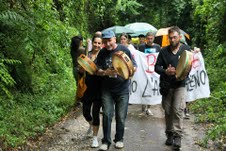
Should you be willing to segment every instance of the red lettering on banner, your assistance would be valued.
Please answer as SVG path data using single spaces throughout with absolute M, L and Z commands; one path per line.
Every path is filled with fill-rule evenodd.
M 154 66 L 156 62 L 156 55 L 152 54 L 150 54 L 146 56 L 147 60 L 148 69 L 144 71 L 146 71 L 148 73 L 154 73 Z
M 133 59 L 135 59 L 135 55 L 133 53 L 132 55 Z
M 197 58 L 196 55 L 198 53 L 194 53 L 193 55 L 192 66 L 194 69 L 200 67 L 200 63 L 201 64 L 198 56 Z

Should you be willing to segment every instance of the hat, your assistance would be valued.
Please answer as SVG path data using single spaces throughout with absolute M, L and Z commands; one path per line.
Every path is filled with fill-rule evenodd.
M 138 38 L 145 37 L 145 35 L 143 34 L 141 34 L 137 36 L 140 37 Z
M 102 38 L 110 38 L 115 37 L 115 33 L 112 31 L 106 31 L 102 33 Z

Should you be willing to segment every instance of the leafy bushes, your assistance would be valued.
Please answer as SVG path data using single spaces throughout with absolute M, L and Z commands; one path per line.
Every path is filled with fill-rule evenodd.
M 225 147 L 223 146 L 226 140 L 226 123 L 225 125 L 226 117 L 226 113 L 225 108 L 226 104 L 225 103 L 226 99 L 225 98 L 221 98 L 211 97 L 211 98 L 199 100 L 192 104 L 192 109 L 194 112 L 196 116 L 196 122 L 198 122 L 206 124 L 208 128 L 206 135 L 203 141 L 201 141 L 201 145 L 205 147 L 209 147 L 217 149 L 222 149 Z M 211 144 L 211 140 L 213 141 Z M 213 144 L 214 141 L 214 146 Z
M 44 132 L 46 127 L 51 125 L 62 117 L 72 107 L 76 100 L 74 98 L 76 88 L 72 73 L 72 69 L 70 53 L 70 38 L 79 33 L 76 29 L 70 26 L 69 23 L 60 21 L 58 12 L 54 9 L 52 1 L 45 1 L 39 0 L 34 2 L 17 1 L 4 1 L 0 7 L 0 50 L 0 105 L 0 148 L 4 150 L 23 144 L 29 138 L 34 137 L 38 134 Z
M 194 18 L 193 16 L 194 23 L 198 28 L 194 28 L 194 32 L 199 30 L 202 35 L 203 36 L 197 35 L 193 38 L 197 40 L 204 46 L 203 51 L 206 66 L 210 82 L 211 96 L 210 98 L 200 100 L 192 104 L 192 108 L 197 115 L 197 122 L 202 122 L 208 124 L 208 130 L 205 138 L 202 143 L 205 147 L 206 146 L 210 145 L 211 139 L 213 142 L 212 149 L 217 148 L 221 149 L 225 149 L 226 136 L 226 99 L 226 57 L 226 39 L 224 34 L 225 32 L 226 26 L 225 14 L 226 16 L 226 6 L 224 0 L 213 0 L 199 1 L 193 0 L 192 2 L 194 10 Z
M 11 94 L 8 89 L 9 86 L 14 86 L 16 82 L 15 81 L 10 74 L 8 69 L 7 64 L 10 65 L 20 64 L 22 62 L 12 59 L 0 59 L 0 90 L 2 90 L 1 93 L 2 91 L 1 95 L 2 95 L 6 94 L 8 97 L 12 97 Z
M 41 96 L 42 95 L 33 95 L 17 93 L 13 95 L 15 99 L 5 102 L 5 100 L 1 100 L 0 113 L 0 139 L 3 144 L 0 148 L 5 149 L 19 145 L 23 144 L 29 138 L 35 138 L 39 134 L 43 133 L 46 127 L 51 125 L 55 122 L 60 119 L 60 117 L 67 113 L 70 108 L 74 103 L 74 99 L 72 99 L 74 95 L 74 91 L 71 90 L 71 88 L 63 86 L 57 91 L 53 91 Z M 72 86 L 68 82 L 64 82 L 60 85 L 65 85 Z
M 223 149 L 225 147 L 223 146 L 226 141 L 226 109 L 225 111 L 226 105 L 226 76 L 225 74 L 226 70 L 225 65 L 226 61 L 222 54 L 226 54 L 226 46 L 220 45 L 214 52 L 209 50 L 206 56 L 206 63 L 208 71 L 209 79 L 210 79 L 211 97 L 207 99 L 205 99 L 198 101 L 193 104 L 193 108 L 195 112 L 196 114 L 197 112 L 197 120 L 198 122 L 207 123 L 207 125 L 210 125 L 207 132 L 206 136 L 202 143 L 205 147 L 208 145 L 210 140 L 214 141 L 217 146 L 217 148 Z

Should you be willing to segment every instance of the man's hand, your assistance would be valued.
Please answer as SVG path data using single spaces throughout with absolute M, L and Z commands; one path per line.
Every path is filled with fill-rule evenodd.
M 201 51 L 200 48 L 194 47 L 194 50 L 191 50 L 191 52 L 197 53 Z
M 105 70 L 105 74 L 108 76 L 113 76 L 113 77 L 117 75 L 118 74 L 118 70 L 117 72 L 116 70 L 112 68 L 107 68 L 109 69 Z
M 79 65 L 78 66 L 77 68 L 79 73 L 84 73 L 85 72 L 84 68 Z
M 165 73 L 168 75 L 175 75 L 176 74 L 176 70 L 174 66 L 173 68 L 170 63 L 168 67 L 165 71 Z

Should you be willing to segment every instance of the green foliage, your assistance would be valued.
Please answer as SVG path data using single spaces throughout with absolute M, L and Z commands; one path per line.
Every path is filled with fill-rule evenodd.
M 164 5 L 165 3 L 165 7 L 162 7 L 162 9 L 166 9 L 163 14 L 165 18 L 161 19 L 164 20 L 165 24 L 167 24 L 167 26 L 177 25 L 183 29 L 184 29 L 183 26 L 181 27 L 180 25 L 183 25 L 182 20 L 181 22 L 182 17 L 181 19 L 181 15 L 185 10 L 186 12 L 185 7 L 186 6 L 189 4 L 185 1 L 181 0 L 175 0 L 171 1 L 171 3 L 168 3 L 168 4 L 164 2 L 164 3 L 160 5 Z
M 54 90 L 45 95 L 39 95 L 15 93 L 14 96 L 14 100 L 8 100 L 7 103 L 4 99 L 0 100 L 1 105 L 0 108 L 0 139 L 2 143 L 1 147 L 3 150 L 11 147 L 15 147 L 24 143 L 27 139 L 31 138 L 35 138 L 38 134 L 42 134 L 48 126 L 52 125 L 61 118 L 60 117 L 67 113 L 69 108 L 74 104 L 74 100 L 72 98 L 74 95 L 74 91 L 70 90 L 75 88 L 70 84 L 70 81 L 63 80 L 59 83 L 63 86 Z
M 194 13 L 193 18 L 195 27 L 196 26 L 197 27 L 193 30 L 200 33 L 204 36 L 194 35 L 194 36 L 198 45 L 199 42 L 202 45 L 208 44 L 208 46 L 213 46 L 213 48 L 220 44 L 220 43 L 224 43 L 226 41 L 226 37 L 221 33 L 226 33 L 226 1 L 224 0 L 203 0 L 205 1 L 197 0 L 192 0 L 192 4 L 194 9 Z
M 192 104 L 192 108 L 197 118 L 196 117 L 197 122 L 207 123 L 205 124 L 210 125 L 211 125 L 208 129 L 205 138 L 201 144 L 206 147 L 209 145 L 209 141 L 211 140 L 215 142 L 218 146 L 219 149 L 223 149 L 223 144 L 225 143 L 226 137 L 226 109 L 225 111 L 226 105 L 226 74 L 225 76 L 226 68 L 226 61 L 225 57 L 226 51 L 226 43 L 224 44 L 220 44 L 215 50 L 213 47 L 208 50 L 209 51 L 205 51 L 206 58 L 205 59 L 209 79 L 210 83 L 211 94 L 211 98 L 199 100 Z
M 18 23 L 24 22 L 24 18 L 15 12 L 14 12 L 7 10 L 2 12 L 1 11 L 0 18 L 1 22 L 5 23 L 3 24 L 14 26 L 13 24 Z
M 137 10 L 138 8 L 142 6 L 142 5 L 135 0 L 118 0 L 117 3 L 116 8 L 115 6 L 116 10 L 117 11 L 121 13 L 126 13 L 130 14 L 131 13 L 135 15 L 138 15 L 139 13 Z
M 17 60 L 11 59 L 0 59 L 0 90 L 3 90 L 1 91 L 0 92 L 1 92 L 4 92 L 8 97 L 12 98 L 12 96 L 9 90 L 8 91 L 8 87 L 10 87 L 14 86 L 16 82 L 15 81 L 10 74 L 8 69 L 7 64 L 9 65 L 13 65 L 20 64 L 21 62 Z M 1 97 L 3 94 L 1 93 Z
M 87 5 L 86 9 L 88 18 L 87 22 L 89 27 L 89 31 L 92 33 L 98 30 L 100 30 L 100 31 L 106 27 L 109 27 L 113 25 L 117 24 L 118 20 L 118 15 L 115 9 L 116 5 L 115 1 L 107 0 L 95 0 L 97 1 L 92 0 L 87 3 Z
M 204 123 L 207 125 L 209 125 L 208 128 L 206 135 L 204 139 L 201 143 L 202 146 L 203 144 L 203 147 L 207 147 L 209 145 L 209 141 L 211 140 L 216 142 L 218 145 L 218 149 L 223 149 L 223 147 L 226 137 L 226 123 L 225 125 L 226 117 L 226 113 L 225 109 L 226 103 L 225 105 L 226 97 L 216 98 L 217 97 L 212 97 L 208 99 L 203 99 L 195 102 L 195 103 L 192 104 L 192 109 L 196 115 L 196 122 L 199 122 Z M 224 95 L 225 97 L 226 95 L 225 91 L 224 94 L 220 94 L 220 93 L 214 95 L 221 97 L 220 96 Z
M 226 104 L 226 74 L 225 76 L 226 68 L 226 39 L 224 34 L 221 34 L 226 32 L 226 0 L 203 0 L 205 1 L 197 0 L 192 0 L 192 5 L 194 10 L 193 13 L 194 14 L 192 18 L 195 25 L 193 31 L 196 33 L 202 33 L 194 36 L 193 40 L 195 40 L 199 47 L 203 47 L 203 52 L 205 59 L 206 66 L 209 78 L 211 91 L 211 98 L 198 101 L 192 105 L 195 112 L 199 115 L 197 119 L 199 122 L 212 123 L 208 130 L 206 137 L 203 141 L 203 145 L 207 146 L 210 140 L 211 140 L 218 144 L 218 148 L 223 149 L 223 145 L 226 140 L 226 110 L 225 112 Z
M 87 23 L 88 22 L 87 18 L 87 13 L 85 13 L 88 5 L 89 1 L 85 0 L 79 1 L 70 0 L 66 1 L 59 1 L 62 3 L 57 5 L 61 5 L 62 11 L 64 14 L 64 22 L 68 23 L 70 26 L 75 27 L 76 27 L 77 30 L 81 32 L 79 33 L 82 34 L 84 36 L 88 33 L 84 32 L 88 30 Z
M 137 10 L 143 5 L 135 0 L 119 0 L 115 1 L 107 0 L 91 0 L 93 1 L 88 1 L 86 5 L 86 13 L 88 17 L 88 21 L 89 31 L 92 33 L 99 30 L 100 31 L 104 29 L 105 28 L 115 25 L 124 25 L 127 23 L 131 22 L 130 18 L 131 16 L 135 16 L 141 13 Z
M 0 59 L 0 82 L 1 96 L 0 100 L 1 104 L 0 111 L 0 148 L 4 150 L 23 144 L 28 138 L 34 137 L 38 134 L 44 132 L 46 127 L 51 125 L 57 121 L 72 107 L 75 102 L 74 96 L 76 88 L 72 73 L 72 69 L 70 53 L 70 38 L 79 33 L 76 28 L 70 25 L 68 21 L 62 22 L 59 13 L 54 7 L 53 1 L 47 0 L 48 1 L 39 0 L 34 2 L 28 1 L 5 1 L 1 3 L 0 10 L 0 48 L 1 50 L 0 55 L 2 59 Z

